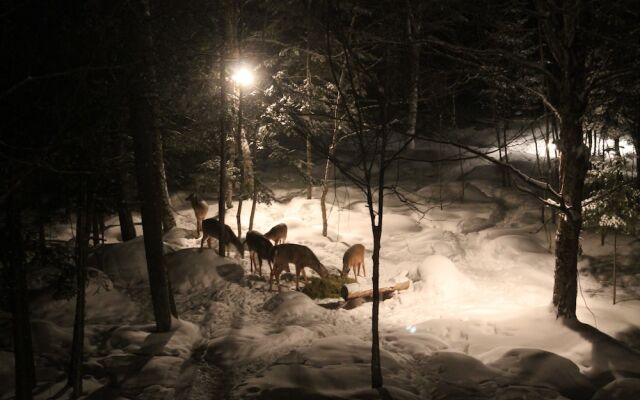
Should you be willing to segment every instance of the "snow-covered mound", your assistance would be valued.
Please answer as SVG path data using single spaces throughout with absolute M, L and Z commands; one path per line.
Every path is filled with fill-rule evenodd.
M 490 364 L 490 366 L 512 375 L 514 380 L 533 386 L 537 386 L 553 388 L 563 395 L 571 399 L 588 399 L 594 393 L 595 389 L 587 377 L 580 373 L 578 366 L 571 361 L 554 353 L 536 349 L 511 349 L 502 358 Z
M 185 293 L 194 289 L 204 289 L 209 288 L 214 285 L 222 279 L 227 281 L 238 282 L 242 280 L 244 273 L 243 268 L 231 259 L 218 256 L 216 252 L 211 249 L 206 248 L 202 250 L 195 248 L 188 248 L 171 253 L 166 256 L 166 261 L 167 269 L 173 290 L 179 293 Z
M 120 323 L 134 320 L 140 317 L 142 311 L 139 304 L 137 304 L 126 294 L 114 287 L 113 283 L 105 273 L 93 268 L 87 268 L 87 285 L 85 289 L 85 323 Z M 54 297 L 52 288 L 50 288 L 45 290 L 41 290 L 39 295 L 31 301 L 31 307 L 32 317 L 49 321 L 53 321 L 57 324 L 64 326 L 73 326 L 75 311 L 75 296 L 68 299 L 59 299 Z
M 475 286 L 473 282 L 459 270 L 449 258 L 441 255 L 433 255 L 426 258 L 419 267 L 417 277 L 421 281 L 415 284 L 416 289 L 424 293 L 428 296 L 440 300 L 438 301 L 456 300 L 463 296 L 468 295 L 475 290 Z
M 295 350 L 276 361 L 259 376 L 250 378 L 238 386 L 240 398 L 278 399 L 286 398 L 297 399 L 379 399 L 379 393 L 370 388 L 370 344 L 359 339 L 349 336 L 335 336 L 316 340 L 313 345 L 300 351 Z M 406 377 L 400 373 L 401 367 L 391 353 L 382 350 L 381 355 L 385 386 L 395 399 L 418 399 L 417 393 L 405 390 L 409 383 Z
M 276 318 L 284 320 L 290 320 L 298 318 L 308 318 L 312 319 L 320 316 L 326 313 L 327 311 L 318 305 L 306 295 L 300 292 L 291 291 L 278 294 L 265 303 L 264 309 L 274 314 Z
M 98 268 L 102 269 L 113 281 L 118 287 L 119 285 L 126 286 L 148 283 L 148 275 L 143 237 L 138 237 L 134 239 L 126 242 L 114 244 L 106 244 L 94 253 L 93 260 Z M 165 246 L 165 253 L 169 250 Z

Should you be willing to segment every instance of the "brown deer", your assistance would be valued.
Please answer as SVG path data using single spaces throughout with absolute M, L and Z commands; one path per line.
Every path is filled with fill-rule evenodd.
M 259 275 L 262 276 L 262 266 L 263 260 L 267 260 L 271 275 L 272 271 L 272 262 L 271 255 L 273 244 L 260 233 L 254 230 L 251 231 L 247 232 L 245 242 L 250 253 L 250 270 L 252 274 L 254 271 L 259 271 Z M 256 263 L 256 256 L 257 256 L 259 263 Z
M 282 243 L 285 243 L 287 236 L 288 229 L 286 224 L 280 223 L 271 228 L 268 232 L 264 234 L 264 237 L 270 240 L 274 241 L 274 245 L 278 245 Z
M 185 199 L 190 202 L 192 207 L 196 218 L 197 224 L 197 234 L 199 238 L 202 230 L 202 222 L 206 217 L 209 207 L 206 201 L 196 194 L 192 193 Z
M 221 224 L 219 221 L 213 218 L 203 220 L 202 224 L 203 234 L 200 247 L 201 251 L 206 240 L 209 248 L 212 248 L 211 243 L 212 237 L 220 241 Z M 227 256 L 229 252 L 229 244 L 233 244 L 243 259 L 244 257 L 244 246 L 229 226 L 225 224 L 224 227 L 225 231 L 225 254 L 222 256 Z
M 364 260 L 365 247 L 361 244 L 355 244 L 346 250 L 343 257 L 343 263 L 342 276 L 347 277 L 350 270 L 353 270 L 355 280 L 360 274 L 360 268 L 362 268 L 363 274 L 366 278 L 366 273 L 365 269 Z
M 318 259 L 311 249 L 305 246 L 296 244 L 281 244 L 274 247 L 272 253 L 273 266 L 270 278 L 270 291 L 274 275 L 279 289 L 279 277 L 281 273 L 289 268 L 289 263 L 295 264 L 296 270 L 295 280 L 296 282 L 296 290 L 299 290 L 299 276 L 301 271 L 306 282 L 306 274 L 303 268 L 309 267 L 318 273 L 322 278 L 326 278 L 329 274 L 327 269 Z

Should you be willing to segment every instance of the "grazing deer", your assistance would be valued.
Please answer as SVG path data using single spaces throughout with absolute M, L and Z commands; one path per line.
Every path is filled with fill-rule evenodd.
M 211 248 L 211 239 L 214 238 L 220 241 L 221 223 L 214 218 L 204 219 L 202 223 L 203 235 L 200 249 L 204 248 L 203 247 L 206 240 L 209 248 Z M 225 224 L 224 226 L 225 230 L 225 252 L 224 256 L 228 255 L 229 243 L 233 244 L 243 259 L 244 255 L 244 246 L 229 226 Z
M 357 280 L 357 276 L 360 275 L 360 268 L 362 268 L 363 274 L 366 278 L 366 274 L 364 262 L 364 257 L 365 247 L 361 244 L 355 244 L 346 250 L 343 257 L 343 263 L 342 276 L 347 277 L 351 268 L 354 273 L 354 279 Z
M 254 270 L 259 271 L 259 275 L 262 276 L 262 264 L 263 260 L 267 260 L 270 270 L 270 275 L 272 271 L 272 262 L 271 255 L 273 244 L 260 233 L 254 230 L 247 232 L 245 241 L 250 253 L 250 270 L 252 274 Z M 256 254 L 258 259 L 259 264 L 256 263 Z
M 264 237 L 275 242 L 273 244 L 278 245 L 285 242 L 287 237 L 287 233 L 288 229 L 286 224 L 280 223 L 271 228 L 268 232 L 264 234 Z
M 279 288 L 279 279 L 280 273 L 289 268 L 289 263 L 295 264 L 296 270 L 295 280 L 296 282 L 296 290 L 299 290 L 299 276 L 301 271 L 306 282 L 306 274 L 303 268 L 308 267 L 314 270 L 323 278 L 328 277 L 329 273 L 325 266 L 321 263 L 313 252 L 306 246 L 295 244 L 281 244 L 274 247 L 272 251 L 273 268 L 270 277 L 270 289 L 271 291 L 273 278 L 275 276 L 277 284 Z
M 187 201 L 190 201 L 192 208 L 193 208 L 197 223 L 197 234 L 199 238 L 202 230 L 202 221 L 205 219 L 208 212 L 208 205 L 205 200 L 200 197 L 197 194 L 193 193 L 186 198 Z

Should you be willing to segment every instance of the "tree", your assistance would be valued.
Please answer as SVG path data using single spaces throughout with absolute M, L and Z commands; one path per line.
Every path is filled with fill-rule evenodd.
M 590 187 L 590 197 L 584 200 L 584 216 L 586 225 L 596 227 L 604 233 L 612 229 L 614 235 L 613 270 L 613 304 L 616 303 L 617 257 L 617 239 L 618 233 L 635 234 L 640 220 L 640 190 L 634 187 L 633 183 L 626 173 L 626 166 L 623 158 L 615 156 L 610 160 L 595 160 L 589 173 L 587 182 Z
M 129 98 L 131 114 L 130 119 L 131 129 L 134 135 L 136 170 L 139 194 L 142 204 L 142 221 L 147 264 L 152 301 L 157 330 L 162 333 L 171 329 L 171 296 L 165 263 L 162 226 L 163 194 L 157 152 L 160 148 L 156 114 L 154 102 L 155 70 L 153 64 L 153 38 L 149 20 L 151 16 L 148 0 L 140 0 L 134 4 L 131 22 L 132 35 L 130 39 L 131 52 L 130 57 L 138 61 L 133 64 L 130 82 L 130 93 Z
M 455 144 L 470 153 L 482 157 L 503 167 L 526 186 L 517 186 L 539 198 L 544 204 L 557 210 L 562 214 L 556 233 L 553 302 L 558 317 L 572 319 L 576 317 L 577 269 L 580 231 L 582 227 L 582 202 L 590 152 L 584 142 L 583 121 L 587 107 L 601 88 L 629 72 L 628 67 L 617 68 L 607 63 L 609 59 L 602 51 L 625 30 L 624 18 L 609 18 L 616 9 L 605 7 L 588 7 L 580 0 L 565 1 L 537 0 L 532 9 L 527 2 L 494 3 L 490 9 L 474 8 L 470 11 L 484 17 L 488 28 L 495 29 L 505 15 L 517 15 L 524 19 L 535 18 L 528 26 L 538 27 L 540 57 L 536 57 L 536 52 L 515 52 L 505 45 L 497 47 L 469 47 L 448 39 L 430 38 L 425 41 L 433 47 L 498 82 L 505 82 L 524 93 L 538 97 L 547 111 L 553 115 L 552 124 L 558 127 L 556 145 L 559 152 L 559 183 L 555 188 L 548 182 L 542 182 L 532 178 L 506 161 L 500 161 L 468 146 Z M 607 33 L 613 33 L 612 38 L 590 30 L 591 25 L 601 29 L 603 19 L 618 25 L 607 28 Z M 511 71 L 513 65 L 526 72 L 524 77 Z M 451 140 L 440 138 L 436 142 L 453 144 Z
M 82 394 L 82 381 L 83 377 L 82 370 L 84 347 L 85 300 L 86 272 L 86 267 L 88 251 L 89 213 L 89 195 L 87 185 L 87 178 L 83 176 L 81 185 L 77 212 L 76 235 L 76 303 L 71 352 L 71 357 L 69 368 L 67 386 L 72 388 L 72 398 L 79 398 Z
M 8 234 L 6 240 L 6 246 L 3 246 L 3 264 L 8 265 L 10 271 L 9 275 L 11 295 L 9 307 L 11 307 L 15 366 L 15 391 L 17 399 L 32 399 L 32 390 L 36 383 L 30 320 L 28 302 L 27 283 L 22 240 L 21 213 L 15 198 L 15 194 L 11 194 L 6 201 L 6 230 Z

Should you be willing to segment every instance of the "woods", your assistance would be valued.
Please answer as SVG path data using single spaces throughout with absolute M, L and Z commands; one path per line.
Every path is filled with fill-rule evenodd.
M 86 323 L 93 318 L 91 276 L 105 273 L 115 290 L 140 307 L 126 322 L 155 323 L 153 333 L 173 332 L 184 321 L 199 323 L 189 298 L 195 290 L 180 280 L 181 268 L 169 268 L 169 256 L 210 257 L 205 240 L 218 239 L 216 256 L 222 258 L 189 282 L 216 286 L 210 299 L 251 298 L 256 293 L 289 299 L 265 288 L 273 283 L 244 259 L 247 235 L 253 240 L 271 227 L 284 225 L 286 243 L 307 246 L 314 255 L 311 269 L 323 279 L 338 273 L 344 249 L 363 243 L 368 276 L 356 276 L 356 294 L 345 285 L 343 298 L 372 297 L 368 311 L 355 314 L 366 322 L 370 387 L 384 399 L 399 385 L 384 363 L 391 327 L 388 302 L 433 303 L 432 296 L 482 275 L 472 271 L 469 255 L 477 250 L 478 265 L 505 251 L 538 253 L 536 284 L 548 278 L 547 297 L 555 318 L 571 325 L 585 318 L 580 280 L 593 275 L 584 303 L 612 289 L 613 305 L 635 285 L 640 190 L 640 31 L 638 2 L 630 1 L 357 1 L 307 0 L 281 2 L 222 0 L 181 4 L 164 0 L 90 1 L 85 4 L 3 4 L 0 17 L 7 39 L 1 46 L 9 58 L 0 82 L 3 233 L 0 283 L 3 310 L 14 334 L 1 350 L 13 353 L 12 387 L 16 398 L 32 398 L 41 372 L 53 368 L 34 339 L 31 326 L 45 320 L 42 304 L 73 300 L 73 321 L 64 348 L 65 384 L 72 398 L 84 396 L 87 335 L 97 335 Z M 144 272 L 136 282 L 119 282 L 133 257 L 114 257 L 110 246 L 143 246 Z M 430 255 L 449 257 L 448 275 L 438 275 L 422 264 Z M 242 294 L 219 294 L 218 290 L 235 290 L 216 281 L 240 273 Z M 407 296 L 386 302 L 383 293 L 406 289 Z M 386 283 L 390 273 L 409 276 L 400 286 Z M 507 257 L 509 266 L 532 261 L 527 257 Z M 216 359 L 216 369 L 232 370 L 231 361 Z M 290 268 L 284 260 L 270 273 L 280 275 Z M 484 284 L 470 285 L 449 306 Z M 262 249 L 259 260 L 273 261 L 273 251 Z M 592 233 L 601 239 L 601 250 L 592 250 Z M 525 245 L 515 239 L 526 234 L 534 238 Z M 514 274 L 528 288 L 530 276 Z M 271 366 L 278 358 L 259 361 Z M 197 225 L 206 220 L 209 232 Z

